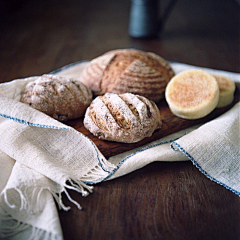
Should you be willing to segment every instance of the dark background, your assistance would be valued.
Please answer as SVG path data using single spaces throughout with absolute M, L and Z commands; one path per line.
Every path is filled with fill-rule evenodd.
M 153 51 L 168 60 L 181 62 L 195 65 L 237 72 L 240 70 L 239 57 L 239 4 L 232 0 L 225 1 L 209 0 L 178 0 L 165 25 L 158 39 L 148 40 L 142 40 L 131 38 L 128 34 L 129 15 L 131 2 L 130 0 L 58 0 L 41 1 L 37 0 L 6 0 L 0 2 L 1 29 L 0 46 L 0 77 L 3 82 L 18 77 L 22 77 L 47 73 L 72 62 L 93 58 L 109 50 L 119 48 L 134 48 L 149 51 Z M 163 11 L 168 1 L 161 1 L 159 13 Z M 9 70 L 3 75 L 2 70 L 7 68 Z
M 39 75 L 50 72 L 71 63 L 94 58 L 109 50 L 120 48 L 134 48 L 142 50 L 155 52 L 167 60 L 185 63 L 193 65 L 240 73 L 240 56 L 239 52 L 240 28 L 240 9 L 238 1 L 228 0 L 178 0 L 158 38 L 150 39 L 136 39 L 129 36 L 128 31 L 129 16 L 131 0 L 52 0 L 47 1 L 33 0 L 6 0 L 0 2 L 0 83 L 23 77 Z M 200 239 L 217 239 L 236 240 L 240 239 L 240 200 L 238 196 L 204 176 L 191 162 L 156 162 L 123 177 L 96 185 L 93 193 L 86 198 L 81 197 L 77 192 L 71 192 L 71 197 L 83 206 L 84 210 L 80 211 L 64 197 L 64 203 L 73 207 L 69 212 L 59 211 L 64 236 L 66 240 L 85 239 L 165 239 L 177 240 Z M 166 0 L 161 2 L 162 10 L 166 5 Z

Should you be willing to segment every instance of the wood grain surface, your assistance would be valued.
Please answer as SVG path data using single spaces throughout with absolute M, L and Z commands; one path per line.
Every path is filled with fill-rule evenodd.
M 146 51 L 152 51 L 170 61 L 185 63 L 197 66 L 240 73 L 240 56 L 239 52 L 240 34 L 240 8 L 237 0 L 220 1 L 216 0 L 178 0 L 158 37 L 151 39 L 141 39 L 131 38 L 128 34 L 128 26 L 131 1 L 123 0 L 52 0 L 48 1 L 30 0 L 0 0 L 0 82 L 5 82 L 23 77 L 36 76 L 51 72 L 68 64 L 84 60 L 90 60 L 110 50 L 120 48 L 134 48 Z M 94 192 L 84 199 L 78 192 L 70 191 L 70 196 L 83 206 L 82 212 L 63 195 L 64 205 L 71 206 L 71 210 L 67 212 L 60 210 L 58 212 L 65 240 L 103 240 L 204 240 L 240 240 L 240 198 L 232 192 L 207 178 L 189 161 L 184 162 L 156 162 L 122 177 L 95 185 Z M 165 119 L 163 129 L 154 135 L 164 133 L 164 127 L 173 131 L 177 129 L 170 129 L 178 126 L 178 121 L 168 121 L 167 113 L 162 112 Z M 119 151 L 118 144 L 111 143 L 116 146 L 116 152 L 112 146 L 106 155 L 110 156 Z M 168 1 L 160 1 L 161 13 Z M 81 127 L 73 122 L 71 124 L 77 128 Z M 190 124 L 183 120 L 182 125 Z M 167 126 L 167 122 L 171 122 L 171 127 Z

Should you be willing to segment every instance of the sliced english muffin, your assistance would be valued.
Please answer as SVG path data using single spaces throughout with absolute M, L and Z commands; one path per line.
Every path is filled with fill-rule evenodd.
M 219 88 L 220 92 L 218 105 L 217 106 L 218 108 L 227 106 L 227 105 L 231 104 L 234 98 L 235 87 L 235 83 L 230 79 L 226 77 L 217 75 L 213 75 L 217 81 Z
M 192 69 L 180 73 L 171 79 L 166 88 L 165 94 L 166 100 L 172 113 L 179 117 L 187 119 L 196 119 L 201 118 L 207 115 L 214 110 L 218 103 L 219 97 L 219 89 L 218 84 L 215 78 L 210 74 L 202 70 Z

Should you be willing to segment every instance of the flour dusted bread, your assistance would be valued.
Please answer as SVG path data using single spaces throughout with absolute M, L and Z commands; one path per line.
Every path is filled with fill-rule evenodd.
M 171 79 L 166 88 L 165 97 L 166 95 L 166 100 L 172 113 L 182 118 L 189 119 L 194 119 L 201 118 L 205 116 L 215 109 L 218 103 L 219 97 L 219 88 L 216 79 L 210 74 L 205 71 L 201 70 L 192 69 L 180 73 Z
M 227 106 L 232 103 L 232 102 L 234 98 L 235 87 L 235 83 L 230 79 L 226 77 L 217 75 L 213 75 L 217 81 L 219 88 L 220 91 L 218 104 L 217 106 L 218 108 Z
M 78 118 L 83 116 L 87 108 L 90 104 L 92 100 L 92 93 L 89 88 L 79 81 L 62 77 L 55 75 L 44 75 L 39 77 L 34 81 L 27 84 L 22 94 L 21 98 L 21 102 L 25 103 L 34 108 L 60 121 L 64 122 L 68 120 Z
M 164 59 L 156 54 L 148 52 L 145 52 L 133 49 L 121 49 L 110 51 L 92 60 L 89 64 L 83 71 L 80 77 L 80 81 L 82 82 L 90 88 L 95 96 L 110 92 L 119 94 L 128 92 L 140 95 L 156 102 L 165 97 L 164 96 L 165 88 L 170 79 L 175 75 L 169 63 Z
M 84 126 L 94 135 L 98 137 L 103 140 L 116 141 L 118 142 L 131 143 L 139 141 L 146 137 L 150 137 L 156 129 L 160 128 L 162 123 L 159 110 L 154 102 L 149 100 L 142 96 L 136 95 L 130 93 L 118 94 L 110 93 L 106 93 L 105 95 L 95 98 L 87 110 L 84 119 Z

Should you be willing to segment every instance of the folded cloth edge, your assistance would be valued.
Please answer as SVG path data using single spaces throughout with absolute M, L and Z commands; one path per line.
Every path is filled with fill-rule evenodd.
M 171 146 L 172 150 L 181 152 L 189 158 L 192 162 L 200 171 L 202 173 L 208 178 L 212 181 L 217 183 L 222 186 L 231 191 L 240 197 L 240 165 L 239 154 L 240 148 L 239 143 L 239 118 L 240 102 L 238 102 L 229 110 L 217 118 L 205 124 L 203 124 L 199 129 L 195 130 L 199 132 L 207 125 L 211 126 L 210 125 L 214 126 L 216 121 L 221 121 L 222 126 L 221 129 L 222 129 L 227 125 L 224 121 L 224 117 L 231 116 L 231 120 L 233 120 L 233 123 L 231 123 L 231 126 L 235 125 L 238 126 L 238 130 L 234 128 L 234 132 L 236 136 L 235 141 L 237 141 L 236 145 L 238 145 L 239 147 L 238 151 L 229 153 L 228 156 L 236 161 L 236 166 L 234 170 L 235 171 L 236 182 L 235 184 L 231 183 L 231 187 L 229 183 L 230 180 L 225 176 L 220 180 L 219 181 L 220 178 L 217 173 L 213 174 L 213 172 L 209 173 L 210 169 L 209 170 L 205 170 L 205 163 L 204 159 L 205 158 L 201 159 L 199 157 L 197 161 L 194 156 L 193 158 L 194 150 L 187 150 L 188 147 L 185 142 L 183 138 L 182 139 L 180 138 L 175 141 L 172 142 L 170 146 Z M 215 153 L 219 148 L 219 146 L 216 146 L 216 148 Z M 190 134 L 187 136 L 189 137 L 192 135 Z M 191 155 L 189 151 L 193 152 L 191 153 Z M 215 159 L 216 163 L 217 165 L 217 159 L 216 161 Z M 219 170 L 222 171 L 222 169 Z

